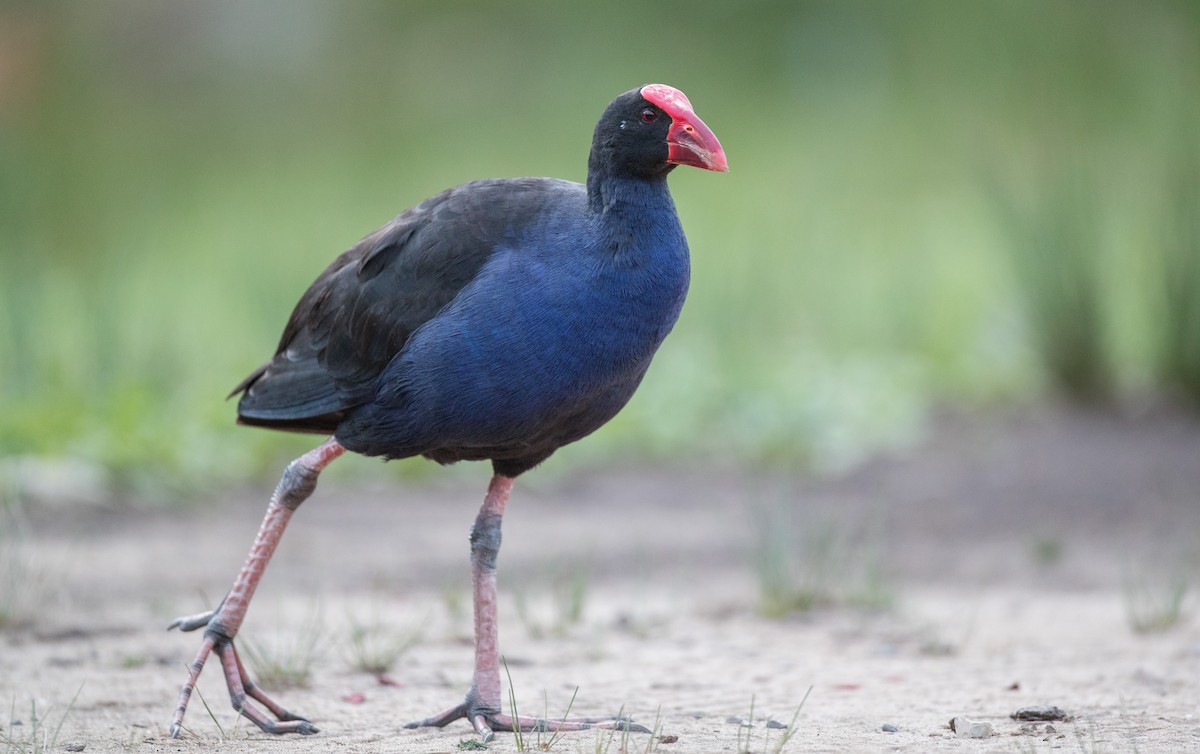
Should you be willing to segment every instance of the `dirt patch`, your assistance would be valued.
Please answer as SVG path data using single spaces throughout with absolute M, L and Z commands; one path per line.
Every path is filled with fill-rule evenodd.
M 501 638 L 522 712 L 561 716 L 578 686 L 572 716 L 624 712 L 675 741 L 656 744 L 661 752 L 733 751 L 748 738 L 751 751 L 772 751 L 811 686 L 787 751 L 1200 751 L 1200 629 L 1186 614 L 1164 633 L 1136 635 L 1127 614 L 1138 593 L 1169 593 L 1174 579 L 1195 580 L 1200 535 L 1200 426 L 1169 414 L 1126 420 L 1058 410 L 985 421 L 944 420 L 922 447 L 833 480 L 739 470 L 640 470 L 521 479 L 507 515 L 500 561 Z M 251 730 L 231 712 L 217 668 L 207 668 L 199 688 L 214 717 L 194 698 L 182 741 L 165 736 L 178 688 L 200 638 L 163 630 L 172 617 L 210 607 L 228 586 L 252 538 L 269 491 L 253 490 L 183 512 L 35 512 L 27 545 L 44 588 L 34 624 L 0 634 L 0 695 L 19 725 L 0 714 L 0 738 L 26 740 L 34 711 L 53 726 L 78 692 L 57 740 L 93 751 L 457 751 L 470 727 L 409 731 L 402 724 L 456 703 L 465 691 L 471 667 L 466 533 L 485 487 L 486 468 L 431 485 L 366 488 L 326 481 L 293 522 L 255 600 L 242 636 L 266 655 L 305 666 L 309 685 L 275 692 L 281 703 L 314 719 L 320 735 L 278 739 Z M 842 605 L 781 620 L 760 618 L 756 569 L 764 550 L 763 526 L 783 505 L 798 548 L 812 527 L 868 525 L 869 537 L 846 536 L 838 569 L 868 558 L 882 566 L 878 588 L 892 605 L 879 613 Z M 619 751 L 621 738 L 583 731 L 556 740 L 555 751 Z M 381 679 L 355 664 L 413 641 Z M 1058 706 L 1070 719 L 1043 722 L 1011 719 L 1017 709 Z M 948 726 L 953 717 L 980 724 L 987 737 L 970 739 Z M 501 733 L 490 750 L 515 751 L 514 737 Z M 631 735 L 628 750 L 645 751 L 650 739 Z

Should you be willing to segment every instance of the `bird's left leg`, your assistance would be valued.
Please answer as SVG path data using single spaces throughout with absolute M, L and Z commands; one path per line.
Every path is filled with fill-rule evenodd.
M 572 731 L 593 728 L 618 729 L 648 733 L 652 731 L 625 718 L 604 717 L 551 720 L 523 716 L 517 717 L 501 713 L 500 657 L 498 647 L 496 563 L 501 541 L 501 521 L 513 484 L 514 479 L 497 474 L 493 477 L 486 497 L 471 531 L 471 552 L 475 629 L 475 665 L 473 682 L 463 702 L 432 717 L 407 724 L 405 728 L 442 727 L 455 720 L 467 718 L 485 744 L 492 739 L 494 730 L 511 731 Z
M 199 652 L 189 668 L 189 675 L 182 688 L 170 732 L 173 738 L 179 737 L 188 702 L 208 656 L 215 652 L 221 663 L 234 709 L 268 733 L 298 733 L 305 735 L 316 733 L 318 729 L 304 718 L 290 713 L 272 700 L 250 680 L 232 640 L 243 622 L 249 603 L 294 511 L 311 495 L 321 471 L 346 450 L 335 439 L 331 439 L 289 464 L 271 499 L 266 515 L 246 560 L 230 591 L 215 610 L 177 619 L 168 627 L 189 631 L 205 627 L 204 638 Z M 275 721 L 249 703 L 247 697 L 257 701 L 274 716 Z

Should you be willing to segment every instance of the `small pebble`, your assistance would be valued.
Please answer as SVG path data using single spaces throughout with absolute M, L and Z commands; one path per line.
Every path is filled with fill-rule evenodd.
M 990 737 L 994 731 L 992 724 L 987 722 L 974 722 L 967 728 L 967 738 L 981 739 Z
M 890 723 L 884 723 L 882 726 L 882 731 L 884 732 L 893 733 L 898 732 L 898 728 L 894 725 Z
M 954 718 L 950 722 L 950 728 L 960 738 L 966 738 L 981 739 L 990 737 L 993 733 L 993 727 L 989 722 L 976 721 L 972 721 L 964 717 L 959 716 Z
M 1037 705 L 1033 706 L 1022 707 L 1009 716 L 1015 720 L 1038 721 L 1052 721 L 1065 720 L 1069 719 L 1068 713 L 1056 706 Z
M 669 744 L 676 743 L 680 738 L 676 735 L 661 735 L 658 739 L 660 743 L 665 744 Z
M 70 742 L 63 745 L 63 750 L 70 752 L 82 752 L 86 747 L 86 743 L 82 742 Z
M 730 716 L 725 719 L 726 724 L 735 724 L 739 725 L 743 724 L 743 721 L 740 717 Z
M 769 729 L 786 729 L 788 726 L 780 722 L 773 719 L 769 719 L 764 726 Z

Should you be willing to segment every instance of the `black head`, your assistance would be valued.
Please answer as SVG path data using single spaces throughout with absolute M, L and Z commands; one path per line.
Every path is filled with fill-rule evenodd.
M 606 109 L 595 129 L 590 166 L 646 179 L 664 176 L 677 165 L 690 165 L 712 170 L 724 171 L 728 169 L 723 149 L 714 135 L 695 114 L 683 93 L 667 85 L 651 84 L 620 94 Z

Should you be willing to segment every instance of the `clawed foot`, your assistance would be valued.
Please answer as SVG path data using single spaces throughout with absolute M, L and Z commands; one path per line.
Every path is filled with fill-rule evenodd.
M 171 738 L 179 738 L 182 731 L 182 722 L 190 697 L 209 654 L 214 652 L 220 660 L 229 691 L 232 707 L 265 732 L 275 734 L 294 733 L 309 735 L 317 733 L 318 729 L 306 718 L 290 713 L 272 700 L 253 683 L 245 669 L 231 637 L 226 634 L 219 619 L 218 610 L 177 618 L 167 628 L 188 631 L 206 628 L 201 649 L 189 668 L 189 675 L 181 690 L 179 702 L 170 731 Z M 274 720 L 249 702 L 248 698 L 257 701 L 274 716 Z
M 468 719 L 483 743 L 488 743 L 493 739 L 495 731 L 514 732 L 518 730 L 525 732 L 541 731 L 545 732 L 578 731 L 592 729 L 621 730 L 640 733 L 652 733 L 649 729 L 624 717 L 602 717 L 559 719 L 548 719 L 523 716 L 516 717 L 499 713 L 496 708 L 483 704 L 472 690 L 464 702 L 429 718 L 406 724 L 404 728 L 441 727 L 460 719 Z

